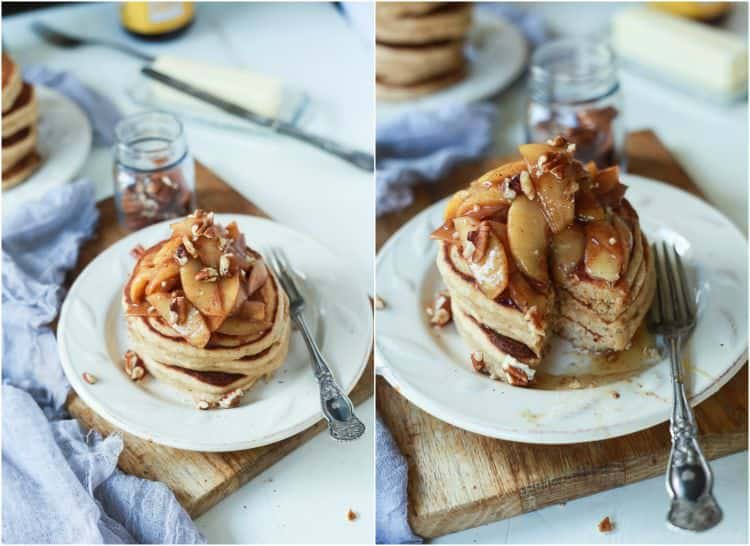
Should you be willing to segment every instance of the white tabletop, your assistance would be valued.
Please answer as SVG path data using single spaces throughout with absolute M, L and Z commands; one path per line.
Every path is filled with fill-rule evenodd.
M 119 39 L 152 54 L 164 53 L 228 64 L 274 75 L 310 93 L 313 104 L 308 128 L 362 149 L 373 150 L 373 67 L 371 50 L 330 3 L 308 4 L 198 4 L 196 22 L 184 37 L 164 44 L 149 44 L 131 38 L 120 28 L 115 4 L 63 7 L 3 19 L 3 43 L 20 64 L 42 63 L 56 69 L 70 70 L 93 88 L 110 95 L 126 113 L 140 110 L 125 94 L 126 85 L 136 77 L 142 62 L 98 46 L 63 51 L 42 43 L 29 30 L 29 22 L 37 16 L 61 29 Z M 194 156 L 279 221 L 307 233 L 348 259 L 354 272 L 362 277 L 362 288 L 371 294 L 374 244 L 373 187 L 371 175 L 309 147 L 284 138 L 241 133 L 185 121 L 188 142 Z M 374 536 L 372 436 L 374 405 L 371 399 L 357 409 L 369 428 L 366 437 L 352 445 L 338 446 L 323 433 L 240 489 L 197 520 L 209 542 L 370 542 Z M 111 150 L 97 147 L 85 165 L 83 174 L 95 182 L 100 199 L 112 194 Z M 360 517 L 351 523 L 346 516 L 351 507 Z
M 656 478 L 481 527 L 443 537 L 434 542 L 448 543 L 748 543 L 747 451 L 715 461 L 713 465 L 716 478 L 716 494 L 724 511 L 724 521 L 712 531 L 697 536 L 669 531 L 664 523 L 668 504 L 663 478 Z M 622 71 L 621 78 L 625 100 L 625 123 L 628 130 L 652 128 L 691 177 L 704 190 L 709 200 L 746 233 L 748 225 L 747 209 L 748 189 L 747 151 L 748 147 L 748 102 L 728 108 L 707 104 L 626 71 Z M 598 32 L 607 28 L 613 12 L 623 6 L 615 3 L 540 3 L 526 9 L 539 11 L 555 34 L 568 35 L 572 32 Z M 502 155 L 510 153 L 524 137 L 522 124 L 525 86 L 521 81 L 494 100 L 499 104 L 501 119 L 495 151 Z M 747 35 L 747 4 L 737 4 L 729 24 L 736 32 Z M 608 514 L 615 522 L 617 530 L 609 535 L 597 532 L 597 523 Z

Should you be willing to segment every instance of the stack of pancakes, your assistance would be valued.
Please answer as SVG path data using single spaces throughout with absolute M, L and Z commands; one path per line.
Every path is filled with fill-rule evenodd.
M 33 86 L 23 81 L 19 68 L 6 53 L 2 53 L 2 189 L 10 188 L 26 180 L 41 163 L 41 159 L 36 150 L 37 133 L 36 124 L 38 117 L 36 99 Z
M 259 378 L 271 376 L 283 363 L 287 355 L 291 331 L 288 298 L 271 271 L 267 269 L 261 256 L 246 246 L 244 238 L 234 222 L 225 228 L 213 222 L 213 215 L 197 211 L 185 220 L 172 225 L 172 237 L 142 251 L 123 292 L 123 301 L 132 348 L 144 368 L 156 378 L 189 394 L 199 409 L 232 407 Z
M 457 192 L 447 205 L 444 224 L 432 234 L 441 243 L 436 263 L 450 294 L 452 315 L 459 332 L 470 351 L 474 369 L 515 385 L 530 386 L 553 332 L 570 340 L 578 349 L 599 354 L 626 350 L 649 308 L 655 292 L 655 270 L 648 244 L 640 229 L 638 215 L 624 196 L 626 187 L 620 183 L 617 166 L 599 171 L 593 163 L 584 166 L 573 158 L 575 147 L 559 136 L 546 144 L 521 145 L 523 160 L 503 165 L 472 182 L 468 189 Z
M 379 2 L 376 6 L 376 85 L 378 98 L 386 100 L 402 100 L 429 94 L 460 81 L 466 74 L 464 50 L 465 38 L 471 26 L 471 4 L 452 2 Z

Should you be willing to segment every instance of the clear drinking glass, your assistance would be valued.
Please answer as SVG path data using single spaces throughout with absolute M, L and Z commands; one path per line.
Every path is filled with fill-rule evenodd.
M 528 88 L 528 97 L 526 119 L 526 134 L 528 142 L 543 142 L 559 134 L 576 144 L 576 157 L 584 162 L 593 161 L 600 167 L 621 164 L 624 168 L 624 135 L 622 98 L 617 72 L 616 56 L 607 42 L 590 39 L 563 39 L 550 42 L 538 48 L 532 56 Z
M 127 117 L 120 121 L 115 129 L 116 139 L 114 158 L 114 188 L 119 220 L 122 226 L 130 230 L 135 230 L 160 221 L 177 218 L 190 213 L 195 207 L 195 178 L 194 161 L 188 150 L 181 122 L 173 115 L 162 112 L 144 112 Z

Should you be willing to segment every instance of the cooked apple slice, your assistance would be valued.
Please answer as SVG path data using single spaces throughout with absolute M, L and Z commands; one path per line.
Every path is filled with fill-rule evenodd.
M 476 215 L 479 211 L 483 209 L 487 211 L 492 209 L 499 210 L 506 207 L 510 204 L 510 199 L 506 197 L 500 185 L 492 185 L 488 187 L 480 186 L 470 191 L 470 195 L 457 207 L 456 216 L 463 216 L 472 213 Z
M 564 150 L 561 148 L 545 144 L 532 143 L 528 144 L 519 145 L 519 151 L 530 168 L 536 165 L 540 156 L 554 152 L 559 152 Z
M 595 175 L 593 187 L 594 191 L 598 194 L 606 194 L 615 188 L 619 183 L 619 169 L 616 165 L 605 169 L 601 170 Z
M 558 233 L 568 227 L 573 221 L 575 214 L 575 209 L 574 190 L 569 182 L 557 179 L 552 173 L 543 173 L 536 181 L 536 192 L 540 199 L 543 211 L 549 225 L 553 233 Z
M 170 260 L 155 268 L 154 274 L 145 290 L 147 295 L 151 294 L 158 291 L 167 292 L 174 288 L 176 280 L 179 278 L 180 271 L 180 267 L 174 260 Z
M 248 297 L 246 288 L 245 283 L 241 282 L 239 283 L 238 294 L 234 306 L 229 315 L 233 315 L 238 313 L 242 307 L 243 304 L 247 301 Z
M 508 288 L 512 300 L 524 313 L 529 311 L 532 307 L 536 307 L 541 316 L 546 312 L 547 298 L 542 294 L 535 290 L 520 271 L 517 270 L 511 274 Z
M 165 322 L 182 336 L 192 345 L 196 347 L 205 347 L 210 338 L 211 333 L 206 323 L 201 314 L 190 302 L 186 302 L 188 308 L 185 320 L 180 324 L 173 320 L 173 315 L 170 311 L 170 306 L 172 299 L 171 295 L 159 291 L 147 296 L 147 301 L 154 307 Z
M 264 302 L 256 301 L 245 301 L 238 313 L 240 317 L 256 321 L 264 321 L 266 318 L 266 306 Z
M 610 191 L 598 195 L 599 201 L 605 206 L 616 208 L 622 204 L 623 198 L 628 187 L 618 182 Z
M 222 253 L 219 247 L 219 243 L 217 239 L 210 239 L 202 237 L 195 240 L 194 245 L 199 259 L 205 266 L 214 268 L 218 271 Z
M 547 257 L 548 233 L 547 224 L 543 213 L 536 200 L 531 202 L 524 196 L 519 196 L 513 201 L 508 214 L 507 231 L 510 250 L 517 266 L 525 274 L 543 285 L 548 284 Z
M 254 264 L 251 272 L 250 272 L 246 288 L 248 295 L 254 294 L 257 290 L 265 284 L 269 277 L 269 273 L 263 259 L 258 259 Z
M 174 256 L 177 249 L 181 243 L 181 238 L 170 238 L 162 244 L 158 251 L 154 255 L 152 263 L 159 264 L 171 261 L 174 261 Z
M 237 273 L 231 277 L 220 278 L 218 282 L 222 300 L 224 315 L 229 315 L 235 307 L 240 293 L 240 277 L 239 273 Z
M 212 333 L 218 330 L 225 321 L 227 317 L 222 315 L 204 315 L 204 319 L 209 329 Z
M 509 277 L 508 262 L 505 250 L 499 239 L 491 230 L 488 224 L 485 229 L 480 230 L 486 234 L 486 247 L 481 258 L 476 261 L 473 260 L 469 262 L 469 267 L 480 289 L 488 298 L 493 299 L 503 292 L 507 286 Z
M 236 347 L 256 341 L 261 337 L 262 333 L 259 333 L 247 336 L 241 336 L 227 335 L 216 332 L 214 332 L 211 337 L 210 341 L 212 345 L 223 347 Z
M 218 283 L 196 280 L 196 276 L 204 266 L 198 259 L 189 259 L 186 264 L 180 268 L 180 277 L 183 289 L 189 301 L 203 314 L 222 317 L 227 315 L 225 315 Z
M 581 190 L 576 194 L 575 201 L 575 211 L 577 219 L 584 222 L 588 222 L 598 220 L 604 220 L 606 217 L 605 210 L 593 192 L 586 190 Z
M 140 303 L 144 300 L 146 289 L 151 280 L 151 276 L 154 274 L 153 270 L 147 268 L 139 269 L 139 271 L 131 281 L 129 289 L 129 295 L 131 303 Z
M 614 215 L 612 219 L 612 222 L 623 250 L 623 260 L 621 273 L 624 274 L 629 266 L 634 244 L 634 239 L 632 231 L 626 222 L 618 216 Z
M 455 231 L 452 219 L 447 220 L 439 227 L 431 233 L 430 238 L 436 240 L 443 241 L 449 243 L 455 243 L 458 241 L 452 237 Z
M 175 238 L 179 240 L 182 236 L 192 237 L 192 226 L 196 223 L 196 219 L 192 217 L 188 217 L 176 222 L 171 224 L 170 227 Z
M 584 256 L 585 246 L 585 235 L 582 227 L 576 224 L 573 224 L 565 230 L 553 236 L 551 244 L 553 267 L 565 274 L 572 272 L 578 265 Z
M 620 279 L 624 257 L 623 247 L 613 226 L 609 221 L 601 220 L 586 224 L 585 232 L 586 242 L 584 260 L 586 271 L 591 277 L 613 283 Z
M 476 218 L 462 216 L 454 219 L 454 226 L 455 230 L 458 234 L 458 239 L 463 243 L 468 240 L 470 232 L 477 230 L 480 222 Z
M 264 331 L 271 327 L 272 323 L 264 320 L 258 321 L 240 317 L 228 317 L 218 330 L 218 332 L 226 335 L 245 336 L 259 333 Z
M 454 218 L 458 216 L 457 212 L 460 205 L 469 197 L 470 193 L 469 191 L 464 189 L 457 192 L 450 198 L 446 206 L 444 213 L 444 219 L 449 220 Z

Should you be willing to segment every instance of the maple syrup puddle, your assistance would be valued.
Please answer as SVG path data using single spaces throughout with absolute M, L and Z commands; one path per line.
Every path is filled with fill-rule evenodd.
M 593 355 L 585 353 L 571 353 L 571 359 L 579 359 L 575 362 L 571 362 L 568 368 L 572 370 L 580 369 L 580 373 L 555 374 L 544 370 L 545 366 L 544 361 L 537 371 L 533 388 L 544 390 L 575 390 L 599 387 L 618 382 L 639 375 L 645 370 L 662 361 L 663 355 L 654 338 L 647 330 L 645 325 L 641 325 L 632 340 L 631 346 L 622 352 L 605 355 Z

